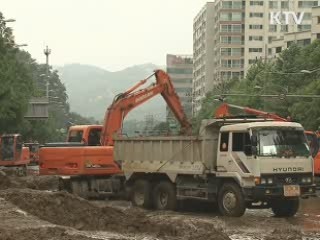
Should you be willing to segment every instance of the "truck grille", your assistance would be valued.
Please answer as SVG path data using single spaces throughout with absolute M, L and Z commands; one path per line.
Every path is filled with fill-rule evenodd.
M 302 182 L 302 178 L 308 177 L 312 177 L 312 175 L 310 174 L 278 174 L 272 175 L 266 174 L 268 175 L 262 175 L 261 178 L 272 178 L 273 180 L 273 184 L 279 184 L 283 185 L 288 184 L 303 184 Z M 307 183 L 305 184 L 309 184 L 311 183 Z

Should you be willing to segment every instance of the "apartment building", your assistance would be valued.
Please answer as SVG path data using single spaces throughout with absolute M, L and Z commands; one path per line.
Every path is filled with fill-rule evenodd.
M 239 79 L 243 78 L 250 67 L 258 59 L 267 59 L 270 54 L 269 45 L 278 39 L 282 39 L 285 34 L 293 32 L 301 32 L 310 30 L 312 23 L 312 7 L 318 6 L 319 1 L 301 0 L 277 0 L 273 1 L 267 0 L 260 1 L 224 0 L 216 0 L 205 5 L 194 19 L 193 30 L 194 69 L 193 88 L 194 95 L 193 108 L 193 115 L 197 114 L 201 107 L 201 101 L 207 92 L 220 82 L 235 78 Z M 302 23 L 297 24 L 294 17 L 299 19 L 303 11 Z M 288 11 L 297 15 L 288 15 Z M 286 14 L 290 17 L 286 20 Z
M 176 91 L 180 98 L 183 107 L 185 111 L 188 118 L 191 119 L 192 115 L 192 90 L 193 68 L 193 60 L 192 55 L 179 55 L 167 54 L 166 60 L 167 68 L 167 72 L 170 76 Z M 176 121 L 175 118 L 167 106 L 167 121 L 170 123 L 175 124 Z

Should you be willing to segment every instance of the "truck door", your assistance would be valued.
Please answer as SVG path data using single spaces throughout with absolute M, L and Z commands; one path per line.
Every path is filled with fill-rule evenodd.
M 250 161 L 253 160 L 252 153 L 252 147 L 249 132 L 233 132 L 232 135 L 232 149 L 231 156 L 239 167 L 243 173 L 250 173 L 251 171 L 250 172 L 251 165 L 253 165 L 254 164 Z

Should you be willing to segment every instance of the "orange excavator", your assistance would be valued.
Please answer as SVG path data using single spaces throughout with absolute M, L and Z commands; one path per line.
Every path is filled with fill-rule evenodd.
M 288 117 L 289 118 L 283 118 L 275 114 L 266 112 L 251 108 L 230 104 L 224 103 L 220 106 L 219 106 L 214 115 L 215 118 L 224 118 L 232 116 L 230 112 L 230 108 L 237 109 L 243 111 L 244 113 L 257 116 L 270 119 L 277 121 L 290 121 L 292 120 Z M 311 131 L 305 131 L 305 134 L 309 143 L 311 154 L 314 159 L 314 170 L 315 176 L 320 177 L 320 159 L 319 144 L 318 140 L 317 135 L 315 132 Z
M 40 148 L 39 156 L 40 168 L 40 175 L 61 175 L 61 188 L 65 189 L 83 197 L 105 194 L 112 194 L 122 188 L 124 179 L 121 168 L 121 162 L 114 162 L 113 153 L 113 138 L 122 134 L 121 132 L 125 116 L 132 110 L 160 93 L 181 125 L 181 131 L 186 134 L 191 134 L 192 128 L 185 114 L 178 95 L 176 93 L 168 73 L 157 69 L 154 73 L 131 88 L 115 97 L 113 102 L 109 107 L 106 112 L 103 126 L 97 125 L 73 126 L 69 130 L 67 143 L 57 143 L 47 144 Z M 157 82 L 145 88 L 137 90 L 153 76 L 155 76 Z
M 30 156 L 29 148 L 23 146 L 22 142 L 22 138 L 20 134 L 3 134 L 0 138 L 0 169 L 3 169 L 5 171 L 9 171 L 14 173 L 19 176 L 23 176 L 27 174 L 27 166 L 30 162 L 29 154 Z

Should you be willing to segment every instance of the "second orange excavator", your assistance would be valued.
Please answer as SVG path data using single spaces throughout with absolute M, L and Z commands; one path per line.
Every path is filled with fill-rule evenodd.
M 122 127 L 125 116 L 133 109 L 139 106 L 160 93 L 181 125 L 181 131 L 187 134 L 191 134 L 192 130 L 191 126 L 185 114 L 178 95 L 176 93 L 168 73 L 158 69 L 154 73 L 125 92 L 116 96 L 113 102 L 107 110 L 106 113 L 103 126 L 97 125 L 74 126 L 69 129 L 68 139 L 68 143 L 56 143 L 48 144 L 40 148 L 39 156 L 40 168 L 40 175 L 61 175 L 61 187 L 83 197 L 90 195 L 105 194 L 112 194 L 121 189 L 123 178 L 120 162 L 115 162 L 113 156 L 113 137 L 121 134 Z M 146 88 L 137 90 L 149 80 L 154 75 L 157 82 Z

